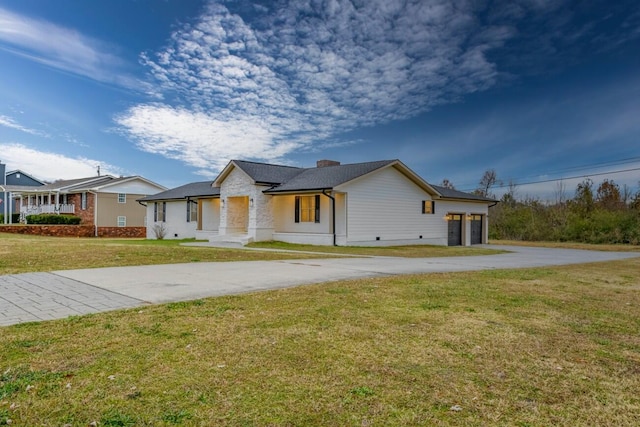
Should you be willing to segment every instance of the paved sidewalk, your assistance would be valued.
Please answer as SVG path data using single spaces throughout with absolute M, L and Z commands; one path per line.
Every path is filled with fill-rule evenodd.
M 177 264 L 87 269 L 0 276 L 0 326 L 29 321 L 46 320 L 76 315 L 138 306 L 144 304 L 186 300 L 348 279 L 408 274 L 536 267 L 594 262 L 640 257 L 638 252 L 608 252 L 527 247 L 508 247 L 489 245 L 490 248 L 509 250 L 513 252 L 495 255 L 433 258 L 354 257 L 323 259 Z
M 123 295 L 51 273 L 28 273 L 24 274 L 0 276 L 0 327 L 18 323 L 57 319 L 75 315 L 80 315 L 138 306 L 144 303 L 138 299 Z

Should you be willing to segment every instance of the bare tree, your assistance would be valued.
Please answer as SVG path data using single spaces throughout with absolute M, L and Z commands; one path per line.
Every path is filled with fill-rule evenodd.
M 556 185 L 556 187 L 554 191 L 554 196 L 555 204 L 557 205 L 561 205 L 565 203 L 567 199 L 566 192 L 566 185 L 564 181 L 563 180 L 559 180 Z
M 502 181 L 497 178 L 497 174 L 494 169 L 490 169 L 485 171 L 480 181 L 478 187 L 474 193 L 485 197 L 494 197 L 490 190 L 493 186 L 498 185 L 502 185 Z
M 440 186 L 445 188 L 455 190 L 455 186 L 453 184 L 449 179 L 445 178 L 444 178 L 440 184 Z

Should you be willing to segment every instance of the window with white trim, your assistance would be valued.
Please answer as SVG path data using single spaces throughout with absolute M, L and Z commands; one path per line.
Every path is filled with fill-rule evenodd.
M 126 216 L 118 216 L 117 219 L 117 226 L 120 227 L 126 227 Z
M 126 194 L 124 193 L 119 193 L 118 196 L 118 203 L 126 203 Z
M 311 222 L 320 223 L 320 195 L 315 195 L 313 196 L 295 196 L 295 223 L 304 222 Z
M 81 208 L 82 210 L 86 210 L 87 208 L 87 194 L 88 193 L 85 192 L 81 193 Z

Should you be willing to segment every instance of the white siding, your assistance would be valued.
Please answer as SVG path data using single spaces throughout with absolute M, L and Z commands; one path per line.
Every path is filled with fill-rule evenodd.
M 462 225 L 462 244 L 466 246 L 470 245 L 471 239 L 471 233 L 470 222 L 466 216 L 476 214 L 483 215 L 483 241 L 486 242 L 488 233 L 488 223 L 487 219 L 488 215 L 488 204 L 484 203 L 457 201 L 441 201 L 436 203 L 436 206 L 440 206 L 441 211 L 437 213 L 443 217 L 448 214 L 461 214 L 465 215 Z
M 156 239 L 156 235 L 154 232 L 154 226 L 163 224 L 166 232 L 164 239 L 176 239 L 195 238 L 197 225 L 197 222 L 187 222 L 186 217 L 186 201 L 166 201 L 166 218 L 164 222 L 154 222 L 154 202 L 149 202 L 147 206 L 147 238 L 152 239 Z M 158 208 L 160 210 L 163 202 L 158 202 Z
M 422 200 L 431 200 L 431 196 L 394 168 L 386 168 L 339 187 L 341 191 L 349 193 L 346 200 L 347 216 L 346 244 L 350 245 L 367 244 L 423 243 L 436 244 L 446 244 L 447 229 L 443 211 L 436 200 L 434 214 L 422 214 Z
M 331 232 L 331 222 L 332 216 L 331 205 L 331 201 L 327 196 L 320 194 L 320 223 L 310 222 L 295 222 L 295 195 L 289 195 L 273 196 L 274 229 L 276 233 L 300 233 L 311 234 L 315 233 L 322 234 Z
M 99 192 L 104 193 L 119 193 L 130 194 L 153 195 L 165 190 L 163 188 L 149 183 L 143 180 L 135 179 L 134 180 L 117 183 L 113 185 L 108 185 L 99 189 Z

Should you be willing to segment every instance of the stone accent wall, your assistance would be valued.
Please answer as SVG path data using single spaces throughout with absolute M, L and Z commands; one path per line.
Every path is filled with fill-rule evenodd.
M 62 237 L 95 237 L 94 225 L 0 225 L 0 232 L 17 234 Z M 98 237 L 125 238 L 142 238 L 146 237 L 146 227 L 98 227 Z

